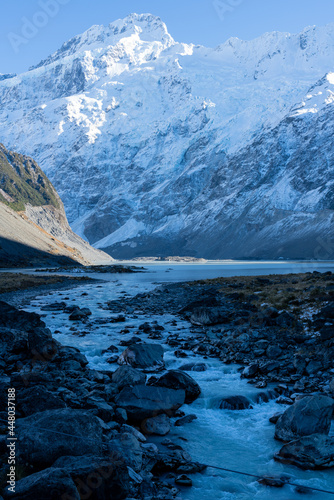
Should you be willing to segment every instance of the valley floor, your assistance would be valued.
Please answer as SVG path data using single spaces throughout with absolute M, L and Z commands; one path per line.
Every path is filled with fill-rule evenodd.
M 18 498 L 47 498 L 50 483 L 61 499 L 63 494 L 78 495 L 76 481 L 79 476 L 84 483 L 94 472 L 112 468 L 112 474 L 101 474 L 99 491 L 93 490 L 92 498 L 106 499 L 117 490 L 120 499 L 225 499 L 268 498 L 269 490 L 256 482 L 243 482 L 225 475 L 216 475 L 201 465 L 210 463 L 261 475 L 278 475 L 282 494 L 275 490 L 275 498 L 281 499 L 298 494 L 288 483 L 299 481 L 309 487 L 334 489 L 333 471 L 307 472 L 293 466 L 304 453 L 285 465 L 282 444 L 274 440 L 275 428 L 269 420 L 276 423 L 284 412 L 298 407 L 305 396 L 322 412 L 333 403 L 334 315 L 334 273 L 317 271 L 297 274 L 229 277 L 174 283 L 148 281 L 148 274 L 113 275 L 109 282 L 93 281 L 80 282 L 71 292 L 55 291 L 50 295 L 37 294 L 23 312 L 1 303 L 0 312 L 0 376 L 6 386 L 15 388 L 17 395 L 18 440 L 17 449 L 19 463 L 30 463 L 17 483 Z M 31 283 L 43 285 L 49 278 L 54 286 L 65 285 L 54 275 L 46 277 L 3 273 L 2 281 L 19 290 Z M 53 442 L 49 434 L 65 430 L 77 439 L 61 437 Z M 313 469 L 313 457 L 309 456 L 306 468 Z M 322 427 L 319 432 L 328 433 L 329 429 Z M 65 278 L 76 281 L 87 277 Z M 4 498 L 11 498 L 4 489 Z M 36 446 L 41 451 L 32 454 Z

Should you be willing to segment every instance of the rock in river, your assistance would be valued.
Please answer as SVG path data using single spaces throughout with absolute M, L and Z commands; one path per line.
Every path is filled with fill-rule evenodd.
M 230 396 L 222 399 L 219 405 L 219 409 L 238 410 L 250 409 L 252 408 L 251 403 L 251 401 L 247 398 L 243 396 Z
M 189 375 L 180 370 L 169 370 L 153 383 L 154 386 L 165 387 L 173 389 L 184 389 L 186 394 L 185 403 L 189 404 L 198 398 L 201 392 L 200 388 L 196 381 Z
M 282 448 L 275 456 L 275 460 L 285 464 L 294 465 L 300 468 L 313 470 L 330 468 L 334 466 L 334 438 L 321 434 L 312 434 L 314 435 L 304 437 L 286 444 Z
M 189 363 L 181 366 L 179 369 L 183 371 L 189 371 L 202 372 L 207 370 L 207 365 L 204 363 Z
M 275 438 L 284 442 L 288 442 L 304 436 L 308 436 L 314 434 L 323 434 L 328 435 L 330 428 L 334 405 L 334 399 L 320 395 L 321 396 L 307 396 L 298 401 L 288 408 L 278 420 L 276 424 L 275 434 Z
M 119 367 L 112 375 L 112 380 L 117 386 L 120 391 L 124 386 L 136 385 L 141 385 L 145 384 L 146 377 L 141 371 L 131 367 L 131 366 L 124 365 Z
M 169 415 L 173 415 L 176 410 L 185 402 L 185 390 L 175 390 L 162 387 L 156 387 L 141 385 L 137 385 L 133 387 L 125 387 L 116 398 L 115 401 L 118 406 L 125 409 L 130 420 L 139 422 L 147 418 L 153 417 L 161 413 L 166 413 Z

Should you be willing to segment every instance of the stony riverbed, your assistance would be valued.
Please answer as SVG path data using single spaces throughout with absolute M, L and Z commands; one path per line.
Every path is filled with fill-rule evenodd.
M 332 350 L 334 279 L 331 273 L 306 273 L 299 275 L 223 278 L 198 282 L 139 286 L 130 292 L 117 280 L 107 288 L 98 283 L 35 298 L 27 309 L 42 314 L 42 318 L 2 307 L 2 375 L 4 384 L 17 388 L 20 441 L 18 446 L 22 480 L 17 483 L 22 498 L 42 498 L 43 489 L 52 484 L 60 499 L 64 491 L 78 492 L 77 480 L 113 464 L 113 473 L 103 480 L 98 495 L 118 491 L 119 498 L 245 499 L 250 498 L 294 498 L 299 492 L 284 482 L 294 482 L 327 490 L 333 482 L 332 469 L 325 469 L 333 458 L 332 444 L 326 436 L 331 434 L 333 357 Z M 278 489 L 205 469 L 203 462 L 265 476 L 275 476 Z M 312 444 L 325 459 L 308 455 L 307 462 L 297 463 L 309 442 L 287 449 L 283 442 L 304 438 L 299 421 L 304 411 L 313 416 L 306 434 L 313 436 Z M 66 429 L 77 438 L 50 437 L 50 433 Z M 34 439 L 43 451 L 33 454 Z M 91 498 L 109 498 L 98 496 L 93 488 Z M 323 468 L 325 472 L 307 472 Z M 306 410 L 301 406 L 309 401 Z

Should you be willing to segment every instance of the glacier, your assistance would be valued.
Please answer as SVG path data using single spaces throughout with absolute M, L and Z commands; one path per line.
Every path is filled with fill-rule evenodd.
M 232 38 L 215 48 L 175 42 L 161 19 L 149 14 L 133 14 L 106 26 L 95 26 L 65 43 L 58 51 L 21 75 L 0 75 L 0 139 L 6 146 L 35 158 L 61 195 L 71 227 L 90 243 L 117 258 L 157 255 L 189 255 L 208 258 L 331 258 L 334 250 L 329 243 L 333 235 L 333 167 L 332 110 L 334 91 L 334 23 L 321 27 L 308 27 L 301 34 L 267 33 L 250 42 Z

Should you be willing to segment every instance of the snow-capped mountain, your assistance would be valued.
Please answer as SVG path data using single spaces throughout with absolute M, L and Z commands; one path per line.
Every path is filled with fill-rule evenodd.
M 333 91 L 334 25 L 307 28 L 300 34 L 268 33 L 250 42 L 233 38 L 214 49 L 174 42 L 162 20 L 154 16 L 133 14 L 108 26 L 95 26 L 66 43 L 54 54 L 22 75 L 0 78 L 0 140 L 10 147 L 35 158 L 56 187 L 63 200 L 71 226 L 98 248 L 107 249 L 113 256 L 126 258 L 141 255 L 174 254 L 210 257 L 316 257 L 319 237 L 325 239 L 331 235 L 333 163 L 331 131 Z

